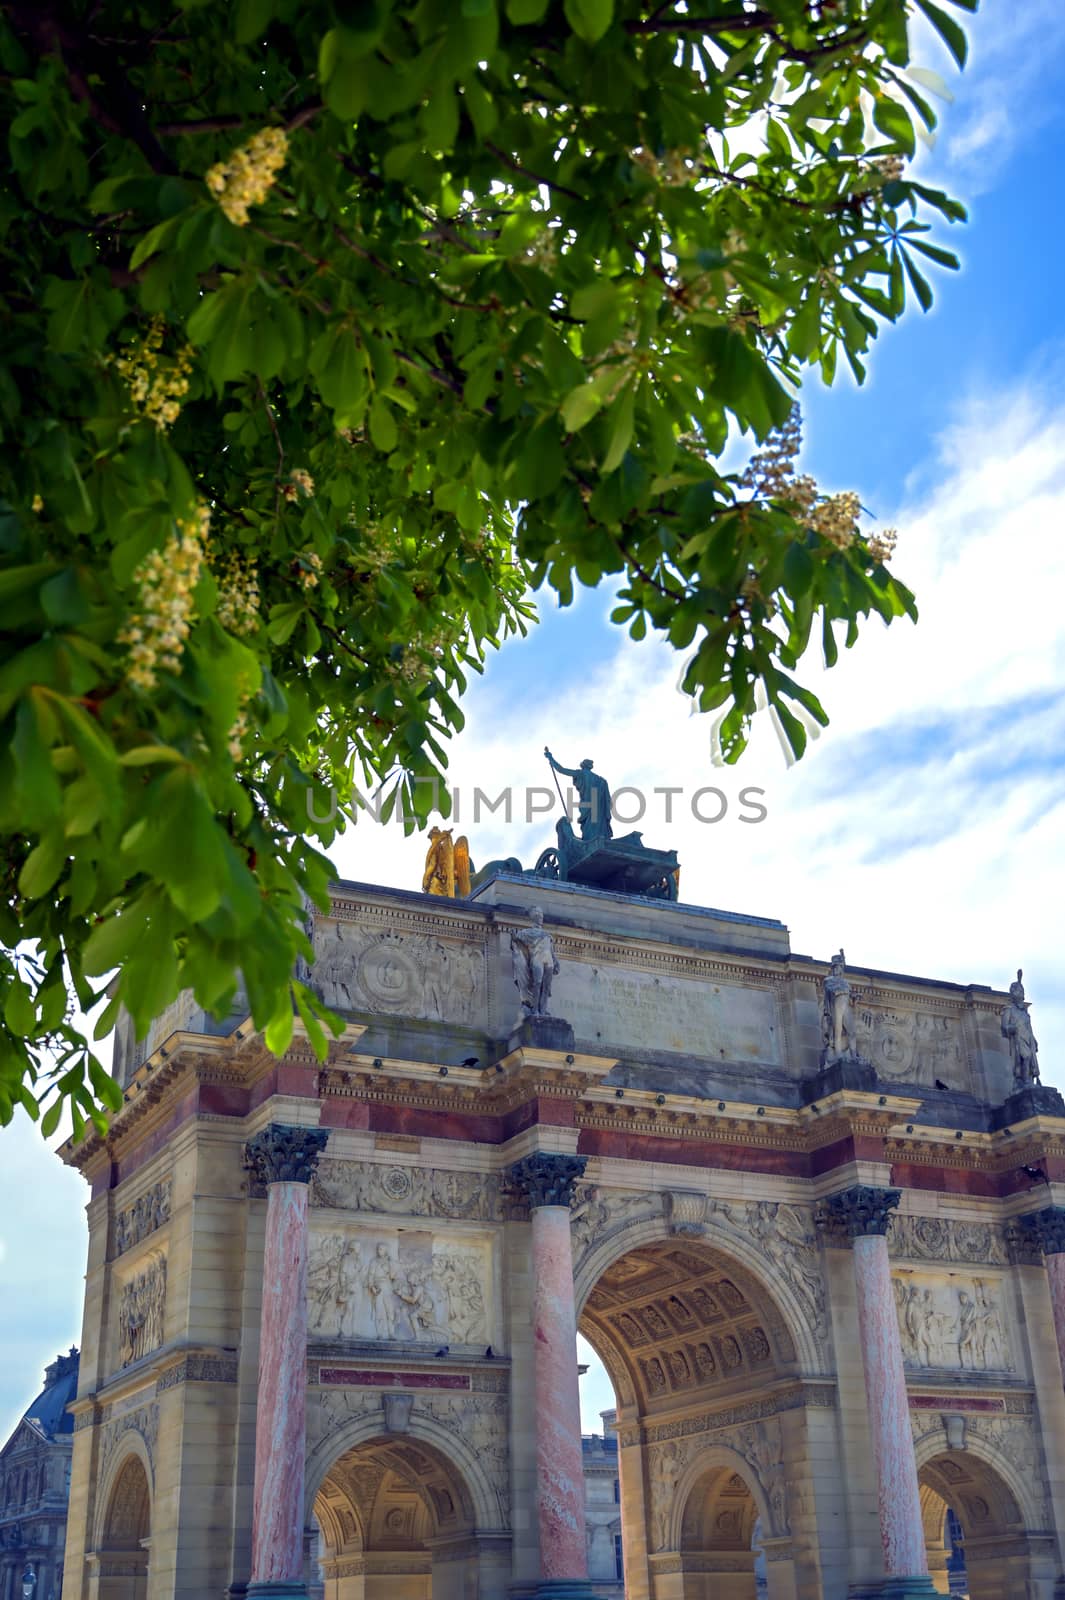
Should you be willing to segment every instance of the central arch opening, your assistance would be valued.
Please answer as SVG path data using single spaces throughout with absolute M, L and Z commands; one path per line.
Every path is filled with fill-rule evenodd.
M 472 1499 L 459 1470 L 436 1447 L 406 1436 L 381 1436 L 350 1449 L 337 1460 L 324 1477 L 313 1502 L 307 1581 L 312 1594 L 324 1600 L 477 1600 L 482 1595 Z
M 762 1595 L 786 1594 L 794 1578 L 786 1506 L 788 1440 L 800 1436 L 804 1421 L 793 1410 L 775 1415 L 775 1396 L 791 1388 L 799 1367 L 796 1343 L 774 1296 L 748 1268 L 705 1239 L 682 1236 L 638 1244 L 605 1266 L 579 1314 L 579 1332 L 601 1361 L 613 1387 L 617 1410 L 621 1537 L 626 1600 L 757 1600 Z M 768 1574 L 762 1543 L 773 1549 Z

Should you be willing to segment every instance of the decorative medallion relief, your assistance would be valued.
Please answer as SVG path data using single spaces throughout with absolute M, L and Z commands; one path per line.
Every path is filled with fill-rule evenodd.
M 308 1274 L 309 1331 L 318 1337 L 442 1344 L 486 1344 L 489 1339 L 489 1249 L 436 1238 L 426 1232 L 393 1234 L 360 1230 L 360 1234 L 337 1233 L 311 1238 Z
M 1001 1230 L 989 1223 L 951 1220 L 941 1218 L 895 1215 L 888 1236 L 889 1252 L 893 1258 L 918 1261 L 957 1262 L 994 1265 L 1007 1265 L 1009 1259 L 1005 1237 Z
M 1014 1372 L 998 1287 L 980 1278 L 956 1282 L 902 1272 L 892 1277 L 905 1364 L 908 1369 L 925 1369 Z
M 311 1183 L 310 1202 L 312 1206 L 400 1216 L 424 1216 L 483 1222 L 502 1221 L 501 1178 L 497 1175 L 349 1161 L 327 1157 L 320 1159 Z
M 861 1055 L 870 1060 L 883 1078 L 932 1085 L 937 1078 L 956 1088 L 966 1088 L 968 1074 L 965 1050 L 962 1045 L 959 1019 L 932 1013 L 907 1012 L 864 1005 L 859 1001 L 856 1007 L 857 1046 Z
M 117 1213 L 114 1222 L 114 1254 L 118 1256 L 124 1253 L 169 1221 L 171 1205 L 171 1182 L 168 1178 L 157 1183 L 134 1202 Z
M 120 1366 L 126 1367 L 163 1344 L 166 1292 L 167 1262 L 164 1254 L 154 1252 L 142 1270 L 122 1285 L 118 1316 Z
M 487 1011 L 487 982 L 483 944 L 442 939 L 428 934 L 372 931 L 357 924 L 318 920 L 314 932 L 315 961 L 310 980 L 326 1003 L 341 1010 L 366 1011 L 464 1023 L 478 1023 Z

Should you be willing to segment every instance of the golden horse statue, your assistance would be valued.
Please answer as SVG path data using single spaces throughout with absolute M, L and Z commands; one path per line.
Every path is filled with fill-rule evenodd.
M 426 857 L 421 891 L 434 895 L 453 897 L 467 897 L 471 887 L 471 867 L 467 837 L 461 835 L 457 841 L 452 841 L 452 830 L 433 826 L 429 834 L 430 842 Z

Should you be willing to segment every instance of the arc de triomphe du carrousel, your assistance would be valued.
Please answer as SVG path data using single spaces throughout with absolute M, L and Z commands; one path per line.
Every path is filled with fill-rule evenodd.
M 971 1600 L 1059 1600 L 1065 1592 L 1065 1103 L 1043 1086 L 1022 978 L 1001 991 L 797 955 L 782 922 L 683 903 L 674 853 L 613 835 L 589 764 L 572 770 L 582 804 L 532 870 L 509 858 L 470 877 L 465 842 L 434 834 L 423 893 L 338 882 L 329 913 L 314 915 L 312 983 L 348 1023 L 323 1065 L 299 1037 L 278 1061 L 241 1014 L 219 1023 L 181 1001 L 139 1042 L 120 1029 L 115 1059 L 126 1097 L 108 1132 L 63 1151 L 91 1185 L 89 1253 L 63 1600 L 266 1600 L 483 1600 L 588 1596 L 575 1329 L 598 1351 L 616 1391 L 625 1594 L 635 1600 L 780 1600 L 909 1599 L 949 1591 L 950 1529 L 962 1535 Z

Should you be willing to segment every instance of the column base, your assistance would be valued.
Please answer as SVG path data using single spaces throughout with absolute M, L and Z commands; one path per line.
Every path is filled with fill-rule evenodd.
M 594 1600 L 596 1590 L 591 1581 L 586 1579 L 563 1579 L 559 1580 L 543 1580 L 532 1590 L 532 1600 Z
M 246 1600 L 308 1600 L 308 1591 L 305 1582 L 301 1579 L 285 1580 L 255 1581 L 248 1582 L 245 1592 Z
M 848 1589 L 848 1600 L 942 1600 L 930 1576 L 889 1578 L 870 1585 Z

